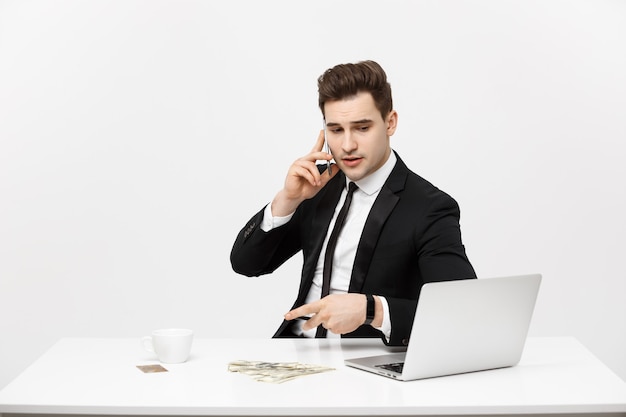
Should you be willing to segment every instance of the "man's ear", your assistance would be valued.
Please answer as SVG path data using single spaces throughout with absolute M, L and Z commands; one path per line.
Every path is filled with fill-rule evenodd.
M 387 115 L 386 119 L 387 129 L 387 136 L 391 136 L 394 134 L 397 127 L 398 120 L 398 116 L 397 111 L 393 110 Z

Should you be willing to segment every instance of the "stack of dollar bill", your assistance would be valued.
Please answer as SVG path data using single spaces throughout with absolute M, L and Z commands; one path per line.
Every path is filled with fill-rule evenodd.
M 245 361 L 241 360 L 228 363 L 228 370 L 231 372 L 237 372 L 248 375 L 257 381 L 263 382 L 280 383 L 294 379 L 298 377 L 334 370 L 334 368 L 307 364 L 303 364 L 296 362 L 275 362 Z

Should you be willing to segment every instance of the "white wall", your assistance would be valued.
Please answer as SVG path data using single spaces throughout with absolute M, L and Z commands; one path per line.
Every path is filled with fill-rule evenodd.
M 301 259 L 295 258 L 269 278 L 248 280 L 230 269 L 229 252 L 238 230 L 280 187 L 288 165 L 312 147 L 322 120 L 316 105 L 316 78 L 324 69 L 339 63 L 375 58 L 387 69 L 400 119 L 393 146 L 414 170 L 454 196 L 461 204 L 463 237 L 470 257 L 480 277 L 539 272 L 545 275 L 530 335 L 573 335 L 626 380 L 626 273 L 624 269 L 626 193 L 626 2 L 622 1 L 340 1 L 81 1 L 0 1 L 0 389 L 62 336 L 139 337 L 162 325 L 194 327 L 198 337 L 270 337 L 294 298 Z

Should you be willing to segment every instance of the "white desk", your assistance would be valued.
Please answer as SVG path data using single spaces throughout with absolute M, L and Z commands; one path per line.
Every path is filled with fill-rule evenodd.
M 522 360 L 517 367 L 408 382 L 400 382 L 344 366 L 343 359 L 390 350 L 376 340 L 358 340 L 346 341 L 290 339 L 195 339 L 190 360 L 183 364 L 165 366 L 170 372 L 143 374 L 135 365 L 156 363 L 155 358 L 142 350 L 138 339 L 73 339 L 60 341 L 0 392 L 0 414 L 4 417 L 16 414 L 187 415 L 481 415 L 600 414 L 626 416 L 626 384 L 573 338 L 529 338 Z M 227 372 L 227 363 L 237 359 L 271 361 L 295 361 L 336 367 L 334 371 L 307 376 L 280 384 L 257 382 L 245 375 Z

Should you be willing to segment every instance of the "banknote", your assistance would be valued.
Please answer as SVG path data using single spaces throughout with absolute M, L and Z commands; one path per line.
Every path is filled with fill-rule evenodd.
M 303 376 L 335 370 L 332 368 L 318 365 L 306 364 L 295 362 L 274 362 L 252 361 L 238 360 L 228 363 L 228 370 L 231 372 L 237 372 L 247 375 L 260 382 L 281 383 L 295 379 Z

